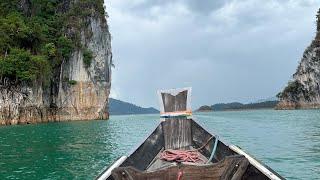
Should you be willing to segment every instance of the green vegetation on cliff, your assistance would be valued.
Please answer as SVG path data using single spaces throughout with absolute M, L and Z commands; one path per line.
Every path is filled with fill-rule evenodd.
M 4 58 L 0 59 L 0 74 L 13 80 L 17 80 L 25 82 L 31 82 L 35 80 L 39 80 L 44 82 L 46 77 L 48 76 L 50 71 L 48 63 L 45 56 L 37 55 L 32 55 L 29 51 L 22 49 L 17 49 L 11 48 L 9 54 Z
M 63 60 L 68 60 L 75 48 L 83 50 L 84 60 L 87 68 L 90 63 L 92 58 L 92 52 L 86 49 L 80 41 L 80 33 L 82 28 L 88 26 L 88 21 L 86 17 L 95 16 L 103 17 L 103 21 L 105 14 L 103 4 L 103 0 L 80 0 L 76 1 L 70 0 L 2 0 L 0 3 L 0 77 L 2 81 L 5 77 L 15 83 L 19 83 L 24 82 L 28 83 L 37 82 L 46 82 L 50 80 L 50 76 L 54 68 L 59 66 Z
M 83 52 L 83 59 L 84 63 L 87 68 L 90 67 L 93 57 L 93 54 L 91 50 L 87 49 L 86 48 Z

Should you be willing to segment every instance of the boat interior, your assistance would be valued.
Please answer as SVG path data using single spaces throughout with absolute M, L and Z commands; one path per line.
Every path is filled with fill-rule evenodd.
M 185 118 L 173 118 L 162 121 L 159 125 L 147 139 L 117 168 L 112 171 L 112 175 L 109 179 L 162 179 L 176 179 L 181 171 L 183 174 L 180 179 L 270 179 L 253 167 L 244 156 L 240 155 L 232 150 L 215 136 L 211 135 L 196 122 L 194 120 Z M 199 156 L 202 161 L 196 162 L 182 162 L 168 161 L 161 159 L 161 153 L 167 149 L 192 150 L 196 150 Z M 216 143 L 216 149 L 213 155 L 212 154 Z M 208 161 L 212 155 L 211 161 Z

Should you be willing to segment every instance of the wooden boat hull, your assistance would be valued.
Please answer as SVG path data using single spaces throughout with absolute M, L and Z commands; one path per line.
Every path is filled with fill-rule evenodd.
M 132 167 L 128 167 L 116 168 L 112 173 L 114 178 L 116 179 L 129 180 L 133 179 L 146 180 L 150 180 L 152 179 L 157 180 L 161 179 L 170 180 L 176 180 L 180 172 L 181 174 L 181 179 L 192 179 L 211 180 L 215 179 L 224 180 L 232 179 L 235 180 L 239 180 L 243 177 L 237 174 L 243 174 L 246 170 L 249 163 L 245 157 L 239 155 L 235 157 L 228 157 L 221 161 L 220 162 L 204 166 L 186 165 L 182 164 L 177 166 L 171 166 L 167 168 L 161 169 L 157 171 L 147 172 L 143 172 L 136 169 Z
M 277 179 L 285 179 L 268 167 L 255 159 L 236 146 L 227 144 L 221 141 L 217 135 L 212 135 L 196 122 L 192 119 L 181 119 L 167 119 L 161 122 L 148 138 L 136 149 L 128 156 L 122 157 L 97 177 L 98 180 L 131 179 L 146 179 L 150 180 L 157 179 L 177 179 L 178 172 L 183 172 L 181 179 L 246 179 L 250 180 Z M 212 160 L 207 164 L 193 164 L 166 162 L 159 159 L 159 154 L 165 149 L 196 149 L 206 145 L 198 151 L 202 156 L 208 160 L 212 154 L 217 137 L 217 146 Z

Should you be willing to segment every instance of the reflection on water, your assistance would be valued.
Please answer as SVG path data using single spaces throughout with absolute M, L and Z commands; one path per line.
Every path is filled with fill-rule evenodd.
M 121 155 L 126 154 L 134 148 L 158 125 L 158 115 L 136 115 L 134 116 L 114 116 L 108 121 L 67 122 L 32 125 L 0 127 L 0 179 L 92 179 L 106 166 Z M 217 112 L 197 114 L 198 122 L 207 128 L 211 132 L 219 134 L 227 142 L 238 145 L 256 157 L 288 179 L 320 179 L 320 110 L 285 111 L 261 110 L 257 111 Z

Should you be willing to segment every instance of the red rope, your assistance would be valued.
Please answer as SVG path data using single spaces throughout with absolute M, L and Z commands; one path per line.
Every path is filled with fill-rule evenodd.
M 186 162 L 191 162 L 195 163 L 201 161 L 201 162 L 205 162 L 205 160 L 201 159 L 200 155 L 199 155 L 198 151 L 204 148 L 210 141 L 214 136 L 211 136 L 204 145 L 197 149 L 193 150 L 171 150 L 173 149 L 164 150 L 160 155 L 160 159 L 163 160 L 167 161 Z
M 160 158 L 161 159 L 167 161 L 185 162 L 191 162 L 195 163 L 200 161 L 204 162 L 203 158 L 202 160 L 198 152 L 196 151 L 188 150 L 190 151 L 180 150 L 174 150 L 168 149 L 170 150 L 165 150 L 161 153 Z

